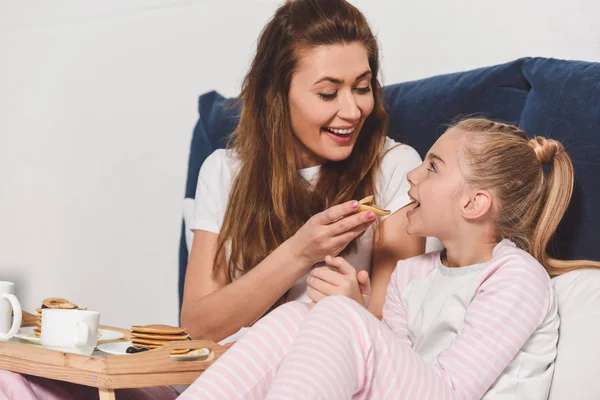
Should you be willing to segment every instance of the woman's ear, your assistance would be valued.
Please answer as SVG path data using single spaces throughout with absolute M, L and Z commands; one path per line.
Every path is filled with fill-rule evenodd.
M 462 204 L 462 215 L 465 219 L 469 220 L 473 220 L 478 219 L 484 216 L 491 210 L 492 206 L 492 196 L 488 191 L 484 190 L 477 190 L 465 195 Z

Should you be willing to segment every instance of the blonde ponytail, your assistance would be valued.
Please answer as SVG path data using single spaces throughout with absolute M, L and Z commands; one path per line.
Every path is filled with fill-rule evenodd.
M 568 208 L 574 185 L 574 171 L 572 163 L 562 144 L 556 140 L 539 137 L 529 140 L 525 132 L 514 126 L 483 119 L 468 119 L 457 123 L 455 127 L 470 134 L 465 150 L 466 180 L 475 187 L 494 190 L 499 199 L 496 223 L 496 230 L 499 239 L 509 238 L 518 246 L 531 254 L 543 265 L 551 276 L 557 276 L 573 270 L 588 268 L 600 269 L 600 262 L 581 260 L 568 261 L 551 258 L 547 253 L 547 247 L 550 240 Z M 548 166 L 548 174 L 544 174 L 544 165 Z
M 546 251 L 548 243 L 553 235 L 569 205 L 574 187 L 574 169 L 571 161 L 562 144 L 556 140 L 543 138 L 538 136 L 530 141 L 540 164 L 549 166 L 549 170 L 545 178 L 545 191 L 541 202 L 542 206 L 533 234 L 531 242 L 531 254 L 544 265 L 550 275 L 554 276 L 563 274 L 569 271 L 584 268 L 600 268 L 599 262 L 581 260 L 569 261 L 551 258 Z

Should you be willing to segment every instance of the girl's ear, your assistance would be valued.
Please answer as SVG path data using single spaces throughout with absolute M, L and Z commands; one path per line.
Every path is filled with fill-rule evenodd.
M 462 215 L 465 219 L 470 220 L 478 219 L 484 216 L 491 210 L 492 206 L 492 196 L 488 191 L 484 190 L 477 190 L 465 195 L 462 202 Z

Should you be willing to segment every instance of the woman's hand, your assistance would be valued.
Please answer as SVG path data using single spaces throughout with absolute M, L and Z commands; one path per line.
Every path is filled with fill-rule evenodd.
M 356 201 L 351 201 L 330 208 L 312 217 L 287 241 L 289 246 L 298 258 L 307 262 L 308 267 L 324 260 L 327 255 L 337 255 L 355 238 L 363 232 L 374 222 L 376 215 L 371 211 L 357 212 L 360 204 Z
M 335 295 L 345 296 L 353 299 L 366 308 L 370 307 L 371 289 L 369 276 L 367 272 L 363 270 L 357 273 L 354 267 L 341 257 L 336 257 L 326 256 L 325 261 L 328 267 L 323 267 L 315 268 L 307 279 L 307 293 L 310 299 L 315 303 L 328 296 Z

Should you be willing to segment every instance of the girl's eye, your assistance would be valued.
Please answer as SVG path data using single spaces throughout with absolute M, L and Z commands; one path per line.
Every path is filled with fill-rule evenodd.
M 371 90 L 370 86 L 368 86 L 366 87 L 356 88 L 355 91 L 360 94 L 366 94 L 370 92 L 371 92 Z
M 329 101 L 333 100 L 336 98 L 337 94 L 337 91 L 336 93 L 328 94 L 324 93 L 320 93 L 319 96 L 320 96 L 322 100 Z
M 428 171 L 436 172 L 437 170 L 437 169 L 434 163 L 432 162 L 430 162 L 430 168 L 428 168 Z

